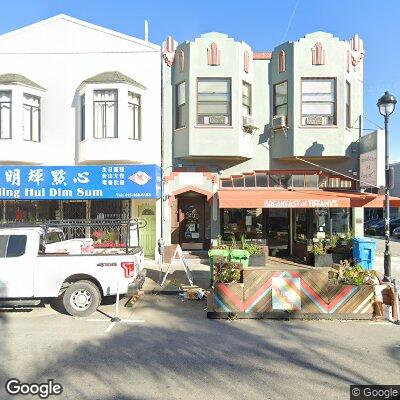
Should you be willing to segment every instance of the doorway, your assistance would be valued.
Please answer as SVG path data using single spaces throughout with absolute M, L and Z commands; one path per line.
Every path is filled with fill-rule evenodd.
M 200 250 L 204 249 L 205 235 L 205 206 L 206 196 L 193 192 L 188 192 L 178 197 L 178 207 L 179 229 L 179 242 L 181 245 L 182 249 L 191 250 Z
M 141 205 L 138 210 L 139 212 L 139 219 L 145 221 L 145 225 L 139 230 L 140 234 L 140 244 L 144 251 L 144 256 L 154 258 L 155 247 L 156 243 L 156 207 L 153 205 Z
M 289 231 L 289 209 L 276 208 L 278 209 L 267 209 L 267 230 L 269 250 L 269 254 L 274 257 L 287 256 L 290 254 Z

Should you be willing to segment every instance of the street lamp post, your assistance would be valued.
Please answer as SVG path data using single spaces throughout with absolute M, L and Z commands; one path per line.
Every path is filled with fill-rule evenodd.
M 386 91 L 384 95 L 379 99 L 377 104 L 380 114 L 384 116 L 385 130 L 385 197 L 384 206 L 385 228 L 385 241 L 384 264 L 384 274 L 387 279 L 390 279 L 391 275 L 391 265 L 390 242 L 390 204 L 389 200 L 390 182 L 389 149 L 389 133 L 388 128 L 389 116 L 394 112 L 397 101 L 395 97 Z

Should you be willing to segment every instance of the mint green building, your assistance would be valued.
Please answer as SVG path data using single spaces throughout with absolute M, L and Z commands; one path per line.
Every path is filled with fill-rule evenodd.
M 323 32 L 310 33 L 297 41 L 282 43 L 269 52 L 254 52 L 250 45 L 213 31 L 190 42 L 176 43 L 170 36 L 163 44 L 162 78 L 163 102 L 163 166 L 164 174 L 163 233 L 167 246 L 178 244 L 189 250 L 205 250 L 220 234 L 224 239 L 245 237 L 268 245 L 271 256 L 292 255 L 305 260 L 313 241 L 350 232 L 363 235 L 363 208 L 368 200 L 358 191 L 359 157 L 357 142 L 362 131 L 363 97 L 363 41 L 356 35 L 348 41 Z

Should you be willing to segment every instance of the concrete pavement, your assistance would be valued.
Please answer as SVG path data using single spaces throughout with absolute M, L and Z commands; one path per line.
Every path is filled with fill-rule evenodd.
M 122 309 L 122 318 L 141 320 L 145 322 L 119 325 L 106 334 L 107 322 L 97 322 L 61 315 L 49 308 L 33 310 L 29 313 L 0 313 L 0 352 L 2 357 L 0 367 L 0 398 L 6 400 L 28 397 L 9 397 L 4 390 L 4 382 L 11 377 L 16 377 L 25 382 L 43 382 L 52 377 L 65 388 L 60 399 L 127 400 L 183 399 L 187 400 L 212 399 L 220 400 L 245 399 L 253 400 L 278 399 L 315 399 L 336 400 L 349 398 L 349 385 L 353 383 L 372 384 L 398 384 L 400 365 L 400 326 L 366 322 L 238 320 L 233 321 L 205 319 L 205 302 L 183 302 L 178 296 L 146 294 L 132 309 Z M 101 312 L 112 314 L 113 305 L 101 306 Z M 105 315 L 98 313 L 90 319 L 103 319 Z

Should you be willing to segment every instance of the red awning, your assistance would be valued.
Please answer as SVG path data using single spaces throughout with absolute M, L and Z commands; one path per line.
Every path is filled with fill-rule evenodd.
M 356 207 L 379 208 L 383 207 L 384 201 L 384 196 L 367 193 L 356 192 L 313 190 L 284 190 L 240 188 L 228 188 L 218 190 L 219 204 L 219 208 L 345 208 Z M 391 197 L 390 202 L 390 207 L 400 207 L 400 198 Z

